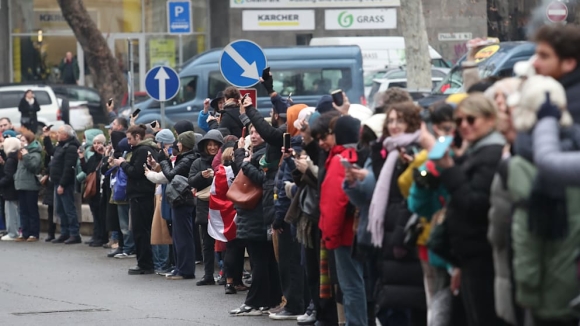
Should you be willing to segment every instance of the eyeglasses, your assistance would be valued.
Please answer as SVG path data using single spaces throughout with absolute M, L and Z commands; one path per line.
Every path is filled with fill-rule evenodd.
M 465 119 L 470 126 L 474 124 L 477 118 L 478 117 L 472 116 L 468 116 L 464 117 L 459 117 L 455 119 L 456 125 L 459 127 L 462 123 Z

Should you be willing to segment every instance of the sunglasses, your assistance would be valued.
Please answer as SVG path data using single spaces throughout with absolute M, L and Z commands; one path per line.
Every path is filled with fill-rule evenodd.
M 455 119 L 455 122 L 458 127 L 462 125 L 463 120 L 466 120 L 469 125 L 473 125 L 475 122 L 477 118 L 478 117 L 472 116 L 467 116 L 463 118 L 461 117 L 459 117 Z

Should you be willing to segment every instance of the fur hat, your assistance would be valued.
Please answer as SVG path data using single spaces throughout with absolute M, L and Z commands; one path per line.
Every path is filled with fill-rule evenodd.
M 359 120 L 360 121 L 364 121 L 371 117 L 373 115 L 373 111 L 365 106 L 364 106 L 360 104 L 351 104 L 349 109 L 348 114 L 349 115 Z
M 542 105 L 546 100 L 546 93 L 549 93 L 551 102 L 555 105 L 563 112 L 560 121 L 560 125 L 566 127 L 572 125 L 573 121 L 571 116 L 567 110 L 567 100 L 565 91 L 561 84 L 553 78 L 539 75 L 528 77 L 523 84 L 520 92 L 518 101 L 511 104 L 515 104 L 512 114 L 513 124 L 517 131 L 528 131 L 533 128 L 537 121 L 537 113 Z
M 21 141 L 18 139 L 14 137 L 9 137 L 11 138 L 6 138 L 3 143 L 3 147 L 6 154 L 9 154 L 17 151 L 21 149 Z

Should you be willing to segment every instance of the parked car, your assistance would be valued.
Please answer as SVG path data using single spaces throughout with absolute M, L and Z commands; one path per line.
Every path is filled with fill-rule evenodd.
M 397 67 L 388 67 L 383 69 L 379 69 L 370 71 L 365 71 L 365 93 L 369 98 L 373 83 L 374 80 L 383 78 L 396 79 L 407 78 L 407 72 L 405 66 L 399 66 Z M 432 67 L 432 77 L 438 77 L 442 78 L 446 77 L 450 70 L 449 68 Z
M 108 123 L 105 102 L 101 98 L 99 93 L 96 89 L 88 87 L 73 85 L 51 85 L 52 88 L 57 96 L 62 96 L 67 98 L 73 102 L 85 101 L 87 106 L 95 124 L 102 124 L 107 125 Z
M 304 47 L 264 48 L 274 81 L 274 88 L 281 96 L 286 97 L 292 93 L 292 98 L 295 103 L 302 103 L 315 107 L 322 95 L 330 94 L 332 90 L 341 89 L 345 92 L 352 103 L 365 105 L 364 87 L 362 65 L 362 55 L 359 46 L 331 46 L 317 47 L 308 46 Z M 219 63 L 223 49 L 216 49 L 204 53 L 189 60 L 179 74 L 181 81 L 181 89 L 176 97 L 166 102 L 166 121 L 169 126 L 182 119 L 191 120 L 196 126 L 199 113 L 203 108 L 203 103 L 206 98 L 212 98 L 229 86 L 220 72 Z M 151 99 L 134 106 L 142 110 L 136 123 L 145 123 L 161 119 L 159 103 Z M 265 117 L 269 116 L 272 105 L 269 97 L 261 84 L 254 85 L 258 92 L 257 108 Z M 119 112 L 121 116 L 128 117 L 131 109 L 127 108 Z
M 56 127 L 62 126 L 65 122 L 63 120 L 63 110 L 66 117 L 66 107 L 62 98 L 58 99 L 50 86 L 45 85 L 13 84 L 8 86 L 0 86 L 0 117 L 6 117 L 10 119 L 15 127 L 19 127 L 21 114 L 18 110 L 18 106 L 24 94 L 28 90 L 32 90 L 41 108 L 37 115 L 39 128 L 49 125 Z M 75 102 L 68 102 L 70 110 L 68 114 L 70 116 L 71 124 L 75 129 L 81 130 L 92 125 L 92 120 L 89 111 L 84 102 Z
M 379 79 L 375 79 L 373 82 L 373 85 L 369 94 L 369 108 L 374 109 L 374 98 L 377 93 L 383 92 L 390 88 L 396 87 L 404 89 L 407 89 L 407 78 L 393 78 L 395 79 L 387 78 L 383 78 Z M 432 77 L 432 82 L 433 88 L 444 79 L 441 77 Z

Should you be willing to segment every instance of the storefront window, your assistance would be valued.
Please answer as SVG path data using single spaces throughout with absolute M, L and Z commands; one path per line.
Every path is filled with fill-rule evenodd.
M 179 57 L 179 45 L 180 43 L 179 36 L 166 34 L 164 35 L 156 35 L 148 36 L 146 44 L 147 64 L 146 63 L 147 69 L 161 65 L 166 65 L 174 68 L 179 69 L 180 58 Z M 183 49 L 183 55 L 182 62 L 184 63 L 196 55 L 205 51 L 205 36 L 200 34 L 198 35 L 183 35 L 181 40 Z
M 11 4 L 12 26 L 13 33 L 29 33 L 41 30 L 45 33 L 70 31 L 70 27 L 62 15 L 59 5 L 56 0 L 12 0 Z M 98 1 L 85 1 L 86 8 L 90 16 L 100 30 L 104 33 L 137 33 L 142 31 L 142 23 L 141 0 L 102 0 Z
M 67 52 L 71 52 L 76 57 L 76 39 L 71 36 L 43 36 L 42 42 L 39 42 L 38 35 L 33 36 L 13 37 L 13 70 L 14 82 L 45 81 L 49 83 L 60 83 L 60 72 L 58 68 Z

